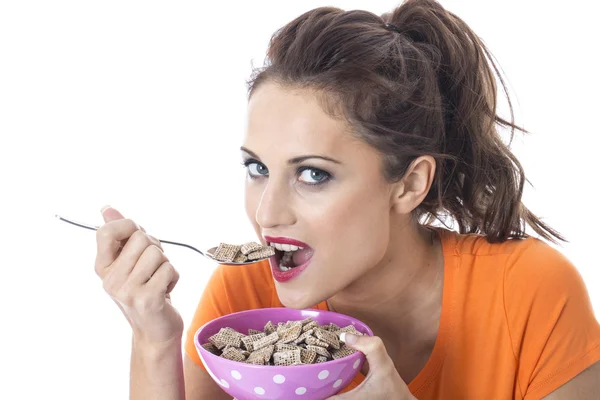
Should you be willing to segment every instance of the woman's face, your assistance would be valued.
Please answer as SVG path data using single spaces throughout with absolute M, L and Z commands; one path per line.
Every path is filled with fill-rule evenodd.
M 247 214 L 263 243 L 279 242 L 279 247 L 286 250 L 284 242 L 310 246 L 305 249 L 289 253 L 282 262 L 285 253 L 279 252 L 270 262 L 279 298 L 285 306 L 299 309 L 313 306 L 342 290 L 382 260 L 388 248 L 391 210 L 391 186 L 383 179 L 381 157 L 376 150 L 353 136 L 345 124 L 328 116 L 320 107 L 314 94 L 306 90 L 290 90 L 271 83 L 264 83 L 253 94 L 249 102 L 247 126 L 242 153 L 248 174 L 245 186 L 245 205 Z

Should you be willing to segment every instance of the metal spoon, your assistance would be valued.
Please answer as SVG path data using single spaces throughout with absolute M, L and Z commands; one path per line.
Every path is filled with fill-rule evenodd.
M 203 256 L 211 260 L 220 264 L 235 265 L 246 265 L 255 263 L 268 258 L 267 257 L 251 260 L 244 262 L 225 262 L 218 260 L 213 257 L 213 254 L 217 247 L 211 248 L 203 252 L 192 246 L 186 244 L 170 241 L 157 239 L 162 243 L 170 244 L 175 245 L 186 247 L 193 250 L 197 252 Z M 63 221 L 71 224 L 77 226 L 88 229 L 97 231 L 99 227 L 87 224 L 76 222 L 70 219 L 65 218 L 56 214 L 55 217 Z

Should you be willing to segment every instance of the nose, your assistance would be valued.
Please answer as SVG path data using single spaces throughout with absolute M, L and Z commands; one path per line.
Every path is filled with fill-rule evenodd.
M 255 220 L 262 229 L 271 229 L 276 227 L 293 225 L 296 221 L 290 200 L 290 194 L 284 184 L 279 184 L 271 178 L 265 186 L 258 206 L 256 211 Z

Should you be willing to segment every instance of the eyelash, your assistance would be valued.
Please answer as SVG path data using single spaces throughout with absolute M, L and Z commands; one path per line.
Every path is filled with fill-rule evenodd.
M 301 184 L 309 186 L 317 186 L 325 184 L 333 178 L 331 174 L 321 169 L 309 166 L 303 166 L 298 168 L 297 173 L 298 177 L 303 171 L 310 170 L 317 171 L 323 173 L 326 177 L 321 181 L 317 183 L 311 183 L 301 182 Z M 266 168 L 264 164 L 255 159 L 248 159 L 242 162 L 242 166 L 243 166 L 247 169 L 249 165 L 253 164 L 257 164 L 261 165 Z M 258 179 L 259 177 L 253 176 L 249 174 L 250 179 Z

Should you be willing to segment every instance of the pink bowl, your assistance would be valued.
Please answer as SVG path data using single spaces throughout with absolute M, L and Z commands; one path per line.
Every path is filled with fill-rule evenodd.
M 266 308 L 239 312 L 223 316 L 207 323 L 195 333 L 195 345 L 201 360 L 212 378 L 229 394 L 238 400 L 255 399 L 305 399 L 318 400 L 325 399 L 337 393 L 353 380 L 364 364 L 365 356 L 361 351 L 343 358 L 318 364 L 287 366 L 262 366 L 233 361 L 214 355 L 200 346 L 207 343 L 209 337 L 217 333 L 221 328 L 229 327 L 246 334 L 248 329 L 262 330 L 268 321 L 275 323 L 291 320 L 302 320 L 310 316 L 320 324 L 328 324 L 332 322 L 341 327 L 352 325 L 361 333 L 373 336 L 372 331 L 363 323 L 351 317 L 333 312 L 312 309 L 302 310 L 283 308 Z

